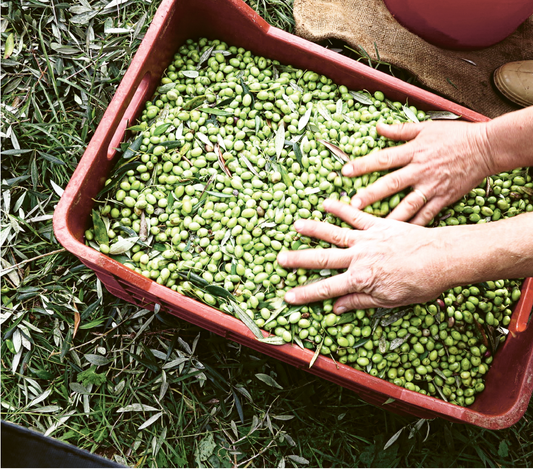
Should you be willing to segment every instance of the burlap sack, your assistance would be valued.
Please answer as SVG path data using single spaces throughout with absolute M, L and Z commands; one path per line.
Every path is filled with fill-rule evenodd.
M 311 41 L 320 42 L 329 39 L 339 39 L 354 48 L 363 47 L 371 57 L 376 58 L 375 43 L 381 60 L 406 70 L 413 74 L 420 84 L 437 93 L 480 113 L 492 118 L 518 108 L 501 96 L 494 87 L 492 80 L 492 74 L 495 69 L 510 61 L 533 59 L 533 16 L 520 26 L 510 37 L 499 43 L 486 49 L 475 51 L 455 51 L 442 49 L 430 44 L 401 26 L 390 14 L 382 0 L 294 0 L 294 16 L 296 23 L 296 34 Z

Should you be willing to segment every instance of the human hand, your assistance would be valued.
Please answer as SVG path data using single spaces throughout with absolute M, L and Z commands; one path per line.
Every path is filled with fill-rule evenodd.
M 312 284 L 291 289 L 285 296 L 285 301 L 294 304 L 305 304 L 329 298 L 339 298 L 334 305 L 334 310 L 338 315 L 348 310 L 378 307 L 392 307 L 428 301 L 435 298 L 449 287 L 444 274 L 446 263 L 446 237 L 441 233 L 448 228 L 426 228 L 394 220 L 381 219 L 356 209 L 347 204 L 328 199 L 324 203 L 324 209 L 358 229 L 341 228 L 327 223 L 301 219 L 295 222 L 294 227 L 302 235 L 324 240 L 339 247 L 331 249 L 311 249 L 279 253 L 277 259 L 279 264 L 285 268 L 326 269 L 349 269 L 343 273 Z
M 377 127 L 378 133 L 393 140 L 405 140 L 409 142 L 399 146 L 387 148 L 350 162 L 343 167 L 342 174 L 349 177 L 358 176 L 369 172 L 400 168 L 384 176 L 368 187 L 360 191 L 352 199 L 352 205 L 356 208 L 362 208 L 409 187 L 414 188 L 387 217 L 397 220 L 410 221 L 415 224 L 424 225 L 436 216 L 442 208 L 456 201 L 470 190 L 475 187 L 487 176 L 494 173 L 494 162 L 486 132 L 486 123 L 448 122 L 425 122 L 417 124 L 402 124 L 390 126 L 379 123 Z

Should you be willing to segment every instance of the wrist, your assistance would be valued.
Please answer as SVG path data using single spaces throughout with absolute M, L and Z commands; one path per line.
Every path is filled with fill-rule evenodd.
M 485 128 L 484 137 L 486 139 L 492 170 L 491 174 L 507 171 L 520 167 L 533 165 L 533 149 L 531 146 L 531 137 L 533 134 L 533 107 L 529 107 L 521 110 L 498 117 L 491 121 L 484 123 Z
M 438 237 L 443 240 L 440 245 L 443 254 L 441 263 L 442 281 L 446 289 L 461 285 L 468 285 L 493 280 L 528 277 L 533 275 L 533 237 L 525 234 L 533 231 L 533 213 L 527 213 L 515 217 L 486 224 L 456 226 L 439 228 L 433 230 L 441 230 Z

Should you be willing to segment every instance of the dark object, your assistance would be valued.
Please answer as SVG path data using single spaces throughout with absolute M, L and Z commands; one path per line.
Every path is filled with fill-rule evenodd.
M 2 421 L 1 426 L 1 468 L 20 468 L 27 467 L 40 468 L 51 467 L 58 468 L 67 467 L 71 468 L 124 467 L 109 460 L 67 444 L 14 424 Z

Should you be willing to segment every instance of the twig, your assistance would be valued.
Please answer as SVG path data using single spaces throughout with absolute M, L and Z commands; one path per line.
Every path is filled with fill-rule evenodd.
M 29 262 L 43 258 L 52 255 L 60 253 L 65 251 L 65 248 L 63 248 L 55 251 L 54 251 L 37 256 L 33 258 L 22 261 L 20 263 L 16 264 L 15 264 L 0 271 L 0 276 L 5 274 L 16 268 L 17 268 Z

